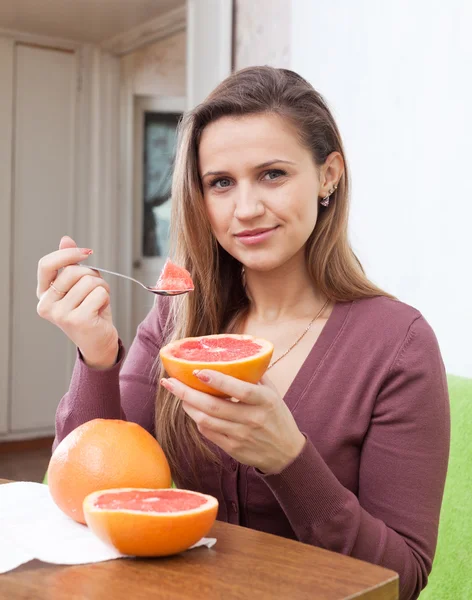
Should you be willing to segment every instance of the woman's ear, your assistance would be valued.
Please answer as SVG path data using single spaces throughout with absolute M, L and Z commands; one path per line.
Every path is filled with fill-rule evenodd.
M 320 170 L 320 184 L 319 196 L 322 198 L 332 193 L 333 189 L 337 186 L 344 172 L 344 162 L 342 156 L 339 152 L 332 152 L 327 158 Z

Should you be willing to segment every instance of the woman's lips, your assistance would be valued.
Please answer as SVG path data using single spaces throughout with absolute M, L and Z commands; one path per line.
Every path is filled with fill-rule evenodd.
M 278 227 L 278 226 L 271 228 L 258 229 L 244 231 L 235 235 L 238 240 L 245 245 L 252 245 L 260 243 L 266 240 L 273 235 L 273 234 Z

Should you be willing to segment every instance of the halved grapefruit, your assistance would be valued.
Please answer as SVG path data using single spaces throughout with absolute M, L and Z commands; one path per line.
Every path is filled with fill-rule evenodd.
M 189 290 L 194 290 L 194 285 L 189 272 L 182 267 L 176 265 L 169 259 L 167 259 L 155 287 L 156 290 L 170 290 L 174 291 Z
M 212 496 L 188 490 L 163 489 L 122 488 L 95 492 L 84 498 L 83 509 L 87 526 L 104 542 L 110 544 L 122 554 L 134 556 L 165 556 L 175 554 L 186 550 L 207 534 L 215 521 L 218 509 L 218 500 Z
M 248 335 L 230 334 L 219 334 L 208 336 L 185 338 L 169 343 L 160 350 L 160 355 L 163 366 L 169 375 L 195 389 L 222 397 L 226 395 L 199 380 L 194 374 L 194 370 L 210 369 L 218 371 L 247 382 L 258 383 L 269 365 L 273 351 L 273 344 L 267 340 Z

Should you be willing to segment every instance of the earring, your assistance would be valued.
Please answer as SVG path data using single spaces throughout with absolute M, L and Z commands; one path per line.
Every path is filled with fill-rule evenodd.
M 328 207 L 330 202 L 330 195 L 328 194 L 327 196 L 320 201 L 320 204 L 325 207 Z
M 337 187 L 337 185 L 334 185 L 334 186 L 329 192 L 320 202 L 321 205 L 325 207 L 328 207 L 330 202 L 330 196 L 336 191 Z

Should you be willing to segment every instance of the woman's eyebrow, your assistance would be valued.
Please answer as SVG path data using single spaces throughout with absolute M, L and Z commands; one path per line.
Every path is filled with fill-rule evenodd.
M 295 164 L 294 162 L 286 160 L 280 159 L 272 159 L 254 167 L 255 170 L 266 168 L 274 164 L 278 163 L 291 164 Z M 227 173 L 227 171 L 209 171 L 203 175 L 202 178 L 209 176 L 214 176 L 223 175 Z
M 273 159 L 269 161 L 268 161 L 256 166 L 255 169 L 258 169 L 265 168 L 277 163 L 292 164 L 292 165 L 296 164 L 292 161 L 290 161 L 282 159 Z

